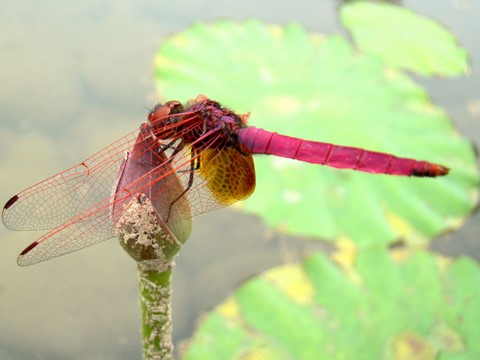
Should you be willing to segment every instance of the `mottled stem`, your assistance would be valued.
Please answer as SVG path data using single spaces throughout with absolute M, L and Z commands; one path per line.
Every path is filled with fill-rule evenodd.
M 173 265 L 173 261 L 171 267 L 166 271 L 147 270 L 143 269 L 139 263 L 138 268 L 138 273 L 141 295 L 140 300 L 142 312 L 143 336 L 144 359 L 166 360 L 173 359 L 172 326 L 171 307 L 171 297 L 172 293 L 171 284 L 171 277 Z

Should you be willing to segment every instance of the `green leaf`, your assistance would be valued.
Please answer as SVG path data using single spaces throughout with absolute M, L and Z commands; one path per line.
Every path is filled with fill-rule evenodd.
M 253 196 L 243 204 L 243 208 L 259 215 L 270 225 L 291 233 L 329 239 L 353 239 L 363 245 L 388 241 L 401 237 L 414 241 L 423 241 L 449 229 L 458 227 L 477 202 L 479 179 L 473 151 L 468 141 L 458 136 L 445 112 L 431 103 L 425 90 L 402 73 L 386 66 L 377 57 L 356 52 L 344 38 L 333 35 L 327 37 L 310 33 L 296 24 L 283 27 L 266 25 L 251 19 L 243 23 L 219 21 L 209 25 L 198 24 L 165 40 L 157 53 L 155 63 L 155 82 L 161 97 L 167 95 L 169 99 L 186 100 L 202 93 L 241 113 L 251 111 L 250 124 L 287 135 L 392 153 L 398 156 L 424 159 L 451 167 L 451 173 L 444 178 L 424 179 L 366 174 L 348 170 L 343 171 L 269 156 L 256 156 L 257 187 Z
M 342 7 L 340 15 L 342 23 L 351 31 L 354 40 L 365 53 L 369 53 L 379 56 L 389 65 L 406 69 L 425 75 L 442 75 L 449 76 L 469 73 L 467 52 L 457 44 L 455 37 L 443 26 L 434 20 L 423 17 L 407 9 L 385 3 L 355 2 Z
M 475 288 L 480 279 L 480 268 L 474 261 L 463 258 L 452 261 L 436 257 L 427 252 L 401 252 L 389 253 L 383 250 L 362 251 L 352 262 L 339 266 L 320 253 L 310 256 L 300 265 L 287 265 L 273 269 L 241 286 L 234 295 L 216 308 L 201 323 L 187 349 L 184 359 L 245 359 L 254 358 L 277 359 L 443 359 L 476 358 L 480 357 L 480 344 L 477 340 L 480 333 L 480 323 L 476 320 L 480 314 L 480 294 Z

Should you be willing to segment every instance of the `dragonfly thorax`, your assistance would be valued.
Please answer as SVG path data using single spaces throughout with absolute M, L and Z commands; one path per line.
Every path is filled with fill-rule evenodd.
M 189 108 L 185 112 L 185 117 L 191 117 L 197 120 L 198 127 L 191 129 L 194 130 L 185 135 L 184 139 L 190 143 L 202 143 L 206 146 L 236 146 L 237 140 L 237 131 L 241 128 L 246 126 L 243 122 L 242 118 L 234 112 L 227 108 L 222 106 L 217 102 L 200 95 Z
M 236 146 L 237 140 L 237 131 L 241 128 L 246 126 L 243 121 L 242 117 L 227 108 L 221 106 L 218 102 L 211 100 L 206 97 L 201 95 L 191 102 L 187 104 L 187 109 L 177 100 L 169 101 L 164 104 L 158 104 L 150 113 L 148 117 L 150 127 L 156 138 L 161 139 L 180 140 L 185 143 L 200 147 L 221 146 Z

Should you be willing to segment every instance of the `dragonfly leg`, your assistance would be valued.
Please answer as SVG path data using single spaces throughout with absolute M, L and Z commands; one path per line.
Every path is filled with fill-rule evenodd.
M 163 145 L 163 143 L 160 147 L 162 152 L 166 151 L 167 149 L 171 149 L 175 146 L 173 146 L 176 140 L 172 140 L 170 143 Z M 176 150 L 175 148 L 174 151 Z M 171 158 L 173 155 L 172 153 L 172 155 Z M 178 151 L 177 152 L 178 154 Z
M 186 188 L 185 189 L 170 205 L 169 213 L 166 221 L 167 223 L 170 216 L 171 211 L 175 203 L 182 197 L 192 188 L 194 179 L 194 172 L 200 168 L 200 160 L 198 156 L 196 156 L 197 152 L 197 151 L 194 147 L 190 147 L 191 157 L 190 162 L 189 177 Z M 182 149 L 178 146 L 174 151 L 172 154 L 171 158 Z M 183 149 L 183 144 L 182 147 Z

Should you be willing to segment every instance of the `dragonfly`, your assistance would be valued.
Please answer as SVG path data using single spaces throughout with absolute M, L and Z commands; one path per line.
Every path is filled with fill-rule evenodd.
M 115 226 L 129 202 L 146 195 L 154 204 L 158 217 L 165 221 L 198 215 L 248 198 L 255 189 L 255 172 L 252 154 L 273 155 L 315 164 L 370 173 L 404 176 L 433 177 L 446 175 L 450 171 L 447 167 L 426 161 L 399 157 L 385 153 L 286 136 L 247 125 L 249 114 L 240 115 L 202 94 L 184 105 L 175 100 L 160 104 L 150 111 L 148 118 L 138 129 L 117 140 L 78 164 L 20 192 L 7 201 L 3 209 L 2 218 L 6 227 L 13 230 L 50 230 L 23 250 L 16 261 L 21 266 L 31 265 L 93 245 L 116 236 Z

